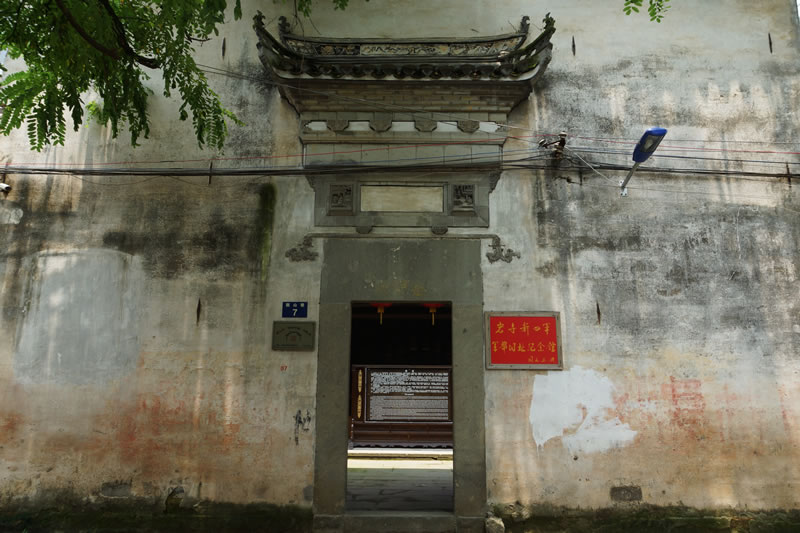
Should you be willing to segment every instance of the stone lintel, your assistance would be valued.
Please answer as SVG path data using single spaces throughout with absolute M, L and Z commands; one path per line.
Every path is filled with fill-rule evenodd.
M 308 176 L 315 192 L 315 225 L 364 228 L 383 227 L 428 227 L 437 234 L 445 233 L 449 227 L 489 227 L 489 197 L 498 171 L 474 171 L 447 173 L 421 177 L 415 172 L 389 172 L 372 175 L 351 174 Z

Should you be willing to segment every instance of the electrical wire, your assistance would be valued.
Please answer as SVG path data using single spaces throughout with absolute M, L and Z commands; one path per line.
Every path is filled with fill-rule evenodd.
M 441 112 L 428 112 L 415 108 L 385 103 L 357 97 L 346 96 L 251 76 L 220 68 L 197 63 L 198 67 L 205 72 L 251 81 L 266 85 L 289 88 L 329 97 L 329 98 L 366 103 L 372 106 L 405 111 L 427 118 L 432 115 L 442 116 L 457 121 L 459 117 L 453 114 Z M 767 150 L 738 150 L 689 147 L 677 147 L 663 144 L 658 151 L 665 157 L 669 151 L 731 152 L 738 153 L 758 153 L 784 155 L 800 155 L 800 152 Z M 498 137 L 480 140 L 458 141 L 443 144 L 457 145 L 493 141 L 501 141 L 507 138 L 522 140 L 530 139 L 534 137 L 555 137 L 560 134 L 539 132 L 532 129 L 505 123 L 495 123 L 500 127 L 531 132 L 531 136 L 518 136 Z M 128 164 L 192 162 L 203 162 L 303 157 L 303 154 L 290 154 L 286 155 L 254 156 L 235 158 L 215 157 L 203 159 L 155 161 L 146 162 L 136 161 L 124 162 Z M 633 140 L 575 135 L 570 138 L 600 142 L 631 145 L 638 141 Z M 394 149 L 424 146 L 434 146 L 438 144 L 422 143 L 388 148 Z M 362 148 L 351 152 L 352 153 L 383 149 L 381 148 Z M 734 141 L 711 141 L 709 142 L 755 143 L 760 141 Z M 114 165 L 122 162 L 101 162 L 94 165 Z M 720 161 L 731 162 L 744 161 L 720 157 Z M 670 139 L 670 142 L 682 142 L 682 140 Z M 774 144 L 800 144 L 800 143 L 770 143 Z M 491 132 L 480 131 L 488 136 Z M 784 162 L 794 165 L 800 163 Z M 777 164 L 784 164 L 780 160 Z
M 690 191 L 675 189 L 667 189 L 649 186 L 633 185 L 628 185 L 627 188 L 632 192 L 652 192 L 700 197 L 720 197 L 720 192 Z M 767 201 L 774 202 L 777 198 L 773 196 L 761 196 L 746 194 L 729 193 L 725 196 L 729 198 L 742 199 L 758 201 Z M 584 183 L 579 186 L 585 188 L 604 189 L 612 188 L 619 192 L 619 185 L 606 184 L 602 182 Z M 780 209 L 800 214 L 800 210 L 786 205 L 773 204 L 765 207 Z M 659 203 L 672 203 L 662 199 L 659 198 Z
M 406 171 L 420 161 L 435 168 L 437 172 L 446 172 L 445 164 L 451 165 L 461 163 L 479 164 L 483 161 L 497 162 L 497 152 L 484 154 L 477 152 L 468 157 L 454 156 L 443 157 L 442 163 L 434 164 L 429 161 L 432 157 L 377 161 L 370 165 L 360 164 L 352 164 L 345 166 L 341 163 L 318 168 L 312 167 L 299 167 L 294 165 L 276 166 L 241 167 L 233 169 L 227 167 L 207 168 L 200 167 L 188 168 L 161 167 L 155 168 L 128 168 L 58 167 L 44 168 L 5 165 L 5 172 L 24 174 L 78 174 L 100 176 L 132 176 L 136 175 L 159 176 L 220 176 L 289 175 L 313 175 L 317 173 L 365 172 L 388 171 Z M 791 174 L 774 172 L 666 167 L 643 167 L 638 171 L 647 172 L 711 175 L 744 178 L 780 178 L 791 178 Z M 502 161 L 502 168 L 507 169 L 525 167 L 524 163 L 534 160 L 552 157 L 549 151 L 533 150 L 507 150 Z M 609 181 L 613 181 L 597 169 L 629 171 L 631 166 L 595 161 L 593 165 L 577 154 L 577 150 L 565 147 L 567 151 L 576 157 L 587 167 Z M 582 170 L 580 166 L 562 166 L 558 170 Z M 514 159 L 507 157 L 512 154 L 528 156 Z M 349 151 L 328 153 L 346 153 Z
M 680 159 L 716 161 L 731 163 L 747 163 L 791 165 L 800 165 L 800 162 L 769 160 L 760 160 L 738 159 L 708 157 L 700 156 L 687 156 L 664 154 L 663 155 L 660 150 L 652 156 L 652 158 Z M 573 147 L 569 148 L 575 152 L 614 155 L 630 158 L 630 151 L 593 149 L 588 147 Z
M 203 159 L 121 161 L 89 163 L 89 166 L 96 167 L 119 165 L 159 164 L 188 163 L 210 163 L 226 161 L 248 161 L 296 158 L 300 159 L 304 157 L 302 153 L 262 156 L 226 157 L 215 157 Z M 448 146 L 479 145 L 485 141 L 477 140 L 432 143 L 404 144 L 393 146 L 364 148 L 315 153 L 314 156 L 352 154 L 386 150 L 393 150 L 425 147 Z M 705 161 L 717 161 L 725 163 L 738 163 L 800 165 L 800 162 L 780 160 L 758 160 L 675 155 L 659 151 L 653 158 L 678 159 Z M 569 148 L 574 152 L 602 154 L 623 157 L 629 157 L 629 152 L 620 150 L 609 150 L 579 146 Z M 66 162 L 62 163 L 56 162 L 43 163 L 39 162 L 31 162 L 27 163 L 17 163 L 15 167 L 29 166 L 29 167 L 49 165 L 58 166 L 67 166 L 73 164 Z M 516 136 L 508 136 L 509 139 L 521 140 L 532 144 L 530 137 Z M 502 154 L 514 153 L 521 150 L 505 149 Z M 494 138 L 490 141 L 497 141 L 502 138 Z M 428 159 L 426 158 L 408 158 L 412 159 Z
M 736 144 L 765 144 L 765 141 L 757 140 L 734 140 L 692 139 L 680 139 L 670 138 L 669 142 L 706 143 L 710 143 L 717 144 L 721 143 Z M 638 141 L 624 138 L 607 138 L 599 137 L 577 136 L 573 136 L 573 138 L 610 142 L 618 142 L 628 144 L 637 142 Z M 768 144 L 781 145 L 800 145 L 800 142 L 796 141 L 769 141 Z
M 134 182 L 117 183 L 103 182 L 96 182 L 92 180 L 87 179 L 78 174 L 70 174 L 69 176 L 78 180 L 82 182 L 88 183 L 93 185 L 104 186 L 127 186 L 140 185 L 157 179 L 162 176 L 152 176 L 148 178 Z
M 592 171 L 613 184 L 613 180 L 601 173 L 593 166 L 581 157 L 575 152 L 565 146 L 564 145 L 564 150 L 572 154 L 589 167 Z
M 227 168 L 136 168 L 98 169 L 82 167 L 64 167 L 42 168 L 8 166 L 7 173 L 34 175 L 57 174 L 99 176 L 219 176 L 290 175 L 308 176 L 349 173 L 404 172 L 423 169 L 427 171 L 439 173 L 453 173 L 471 169 L 481 170 L 494 169 L 500 170 L 516 168 L 525 168 L 537 170 L 577 171 L 589 169 L 603 176 L 598 170 L 629 171 L 632 167 L 623 165 L 595 162 L 591 164 L 579 157 L 585 165 L 576 165 L 568 161 L 566 165 L 554 166 L 551 162 L 546 165 L 534 166 L 530 165 L 531 161 L 551 159 L 550 154 L 502 161 L 498 161 L 496 156 L 484 156 L 454 157 L 443 163 L 396 165 L 335 164 L 316 167 L 274 167 L 270 166 Z M 730 170 L 665 167 L 639 167 L 638 172 L 644 173 L 723 176 L 728 177 L 741 176 L 786 179 L 787 175 L 783 173 L 773 173 Z
M 503 163 L 499 169 L 496 165 L 455 164 L 437 167 L 414 165 L 385 167 L 341 166 L 318 168 L 274 169 L 261 167 L 250 169 L 214 169 L 210 175 L 206 172 L 197 172 L 203 169 L 134 169 L 134 175 L 147 175 L 148 179 L 114 185 L 137 185 L 161 177 L 168 178 L 187 185 L 207 188 L 208 184 L 193 183 L 180 178 L 185 177 L 214 177 L 225 176 L 229 177 L 246 176 L 254 177 L 303 176 L 347 173 L 351 175 L 357 174 L 403 170 L 405 172 L 426 171 L 413 177 L 419 178 L 444 174 L 461 173 L 465 171 L 494 169 L 506 172 L 525 171 L 581 171 L 588 167 L 598 174 L 604 177 L 607 182 L 588 183 L 581 181 L 580 187 L 612 189 L 619 191 L 619 186 L 596 169 L 597 165 L 590 165 L 588 161 L 580 159 L 586 167 L 575 165 L 565 158 L 560 166 L 554 168 L 552 162 L 536 164 L 537 159 L 551 159 L 550 153 L 537 157 L 520 159 Z M 692 191 L 629 184 L 628 189 L 632 192 L 653 192 L 702 197 L 719 197 L 720 192 Z M 112 184 L 88 180 L 76 169 L 59 168 L 49 172 L 44 169 L 28 169 L 27 174 L 41 174 L 54 173 L 77 179 L 95 185 L 110 185 Z M 654 167 L 640 167 L 639 172 L 682 174 L 693 175 L 697 173 L 695 169 L 666 169 Z M 776 196 L 760 196 L 732 193 L 725 195 L 730 199 L 761 201 L 776 201 Z M 226 184 L 215 183 L 213 187 L 240 187 L 246 184 L 238 180 L 234 183 Z M 629 170 L 629 167 L 599 164 L 605 170 Z M 800 214 L 800 210 L 784 205 L 773 205 L 769 207 L 783 209 Z M 107 175 L 108 169 L 89 169 L 90 175 Z M 709 172 L 709 174 L 720 178 L 738 174 L 734 171 L 725 173 Z M 116 176 L 131 176 L 129 168 L 110 174 Z M 462 158 L 463 163 L 471 158 Z

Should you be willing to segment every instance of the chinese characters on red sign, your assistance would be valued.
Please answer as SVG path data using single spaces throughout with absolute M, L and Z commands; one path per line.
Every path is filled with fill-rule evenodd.
M 511 365 L 536 369 L 547 369 L 562 368 L 558 318 L 558 313 L 533 313 L 529 315 L 515 314 L 488 313 L 488 326 L 487 367 L 503 367 Z

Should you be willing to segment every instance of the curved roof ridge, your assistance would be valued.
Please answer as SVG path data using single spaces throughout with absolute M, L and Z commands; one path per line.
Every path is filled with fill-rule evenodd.
M 262 62 L 272 74 L 280 78 L 357 79 L 365 77 L 376 79 L 391 77 L 398 79 L 464 79 L 525 80 L 537 78 L 549 62 L 552 45 L 549 39 L 555 31 L 554 19 L 548 13 L 544 19 L 544 29 L 536 39 L 524 46 L 530 27 L 527 16 L 523 17 L 518 32 L 496 36 L 459 39 L 442 38 L 418 39 L 355 39 L 304 37 L 289 33 L 286 18 L 281 16 L 279 27 L 280 41 L 268 32 L 264 25 L 264 16 L 259 12 L 254 18 L 254 28 L 259 38 L 258 46 Z
M 423 55 L 427 52 L 431 55 L 439 55 L 443 50 L 442 45 L 467 47 L 471 46 L 475 48 L 476 56 L 487 55 L 492 55 L 493 51 L 499 48 L 503 51 L 511 52 L 519 49 L 528 37 L 530 26 L 528 16 L 523 16 L 518 30 L 514 32 L 496 35 L 464 38 L 450 37 L 387 38 L 368 37 L 362 38 L 311 37 L 292 33 L 286 17 L 281 16 L 279 20 L 279 35 L 282 43 L 297 53 L 305 53 L 309 50 L 324 50 L 321 55 L 328 55 L 332 53 L 332 48 L 354 45 L 359 45 L 363 48 L 378 47 L 389 45 L 396 47 L 407 47 L 412 55 Z

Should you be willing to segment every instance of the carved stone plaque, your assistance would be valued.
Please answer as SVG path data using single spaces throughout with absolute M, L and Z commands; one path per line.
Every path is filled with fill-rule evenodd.
M 313 351 L 315 347 L 315 322 L 299 321 L 274 321 L 272 335 L 272 349 L 278 351 Z
M 315 192 L 315 225 L 322 226 L 354 227 L 364 234 L 374 227 L 428 227 L 436 234 L 445 234 L 450 227 L 489 227 L 489 195 L 499 174 L 495 172 L 473 171 L 431 176 L 396 172 L 383 172 L 378 175 L 355 176 L 346 174 L 307 176 Z
M 329 212 L 332 214 L 352 214 L 354 205 L 353 194 L 353 184 L 338 184 L 334 183 L 330 184 L 329 205 Z
M 456 184 L 452 186 L 452 212 L 469 213 L 475 213 L 475 184 Z
M 410 186 L 374 185 L 361 185 L 361 212 L 415 212 L 442 213 L 444 208 L 444 198 L 442 186 Z

